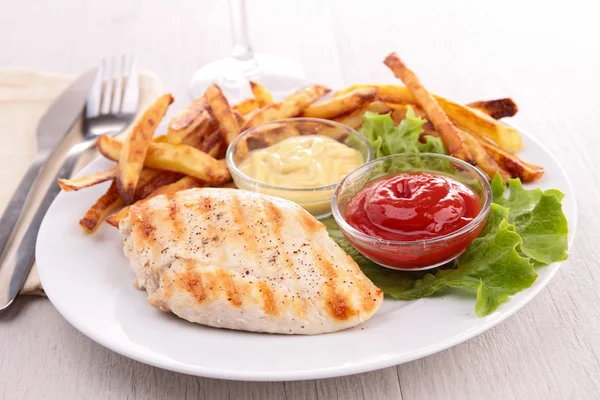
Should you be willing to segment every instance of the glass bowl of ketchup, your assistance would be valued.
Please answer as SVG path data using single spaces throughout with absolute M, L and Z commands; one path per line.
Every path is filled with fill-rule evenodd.
M 417 154 L 405 153 L 377 159 L 354 170 L 341 181 L 333 195 L 332 204 L 333 215 L 347 240 L 367 258 L 385 267 L 401 270 L 421 270 L 437 267 L 458 257 L 483 229 L 491 207 L 492 193 L 487 177 L 479 170 L 466 162 L 449 156 L 426 153 Z

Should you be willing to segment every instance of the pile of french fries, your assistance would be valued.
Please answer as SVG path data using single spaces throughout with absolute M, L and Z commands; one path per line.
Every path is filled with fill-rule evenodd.
M 427 120 L 424 134 L 439 136 L 451 155 L 477 166 L 491 178 L 498 172 L 504 180 L 514 177 L 530 183 L 543 175 L 543 168 L 523 161 L 513 153 L 522 148 L 521 136 L 517 130 L 497 120 L 515 115 L 518 109 L 512 99 L 482 101 L 461 105 L 427 91 L 413 71 L 407 68 L 396 53 L 392 53 L 383 61 L 405 85 L 354 85 L 333 94 L 330 98 L 320 102 L 331 90 L 323 85 L 311 85 L 301 89 L 280 101 L 275 101 L 266 88 L 255 82 L 250 82 L 253 96 L 232 106 L 218 86 L 214 84 L 207 89 L 203 96 L 192 101 L 170 121 L 166 134 L 155 135 L 157 127 L 173 101 L 171 94 L 162 95 L 134 124 L 124 142 L 109 136 L 101 136 L 95 145 L 102 155 L 117 164 L 108 170 L 77 178 L 58 181 L 63 191 L 75 191 L 107 181 L 113 181 L 108 189 L 88 210 L 78 224 L 87 232 L 94 232 L 104 220 L 115 227 L 128 215 L 130 205 L 160 195 L 197 187 L 230 185 L 231 177 L 224 159 L 227 146 L 244 130 L 269 122 L 292 117 L 305 117 L 330 119 L 358 129 L 362 126 L 364 114 L 368 111 L 381 114 L 390 113 L 396 125 L 405 118 L 408 107 L 412 107 L 416 114 Z

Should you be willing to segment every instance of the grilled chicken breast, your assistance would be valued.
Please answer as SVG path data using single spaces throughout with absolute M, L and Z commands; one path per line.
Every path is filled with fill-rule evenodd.
M 361 271 L 358 266 L 328 235 L 324 225 L 295 203 L 282 199 L 239 190 L 205 188 L 188 190 L 154 198 L 132 206 L 128 217 L 120 223 L 120 232 L 125 238 L 124 250 L 137 276 L 136 287 L 147 290 L 149 303 L 165 311 L 170 311 L 189 321 L 216 327 L 262 332 L 293 334 L 316 334 L 337 331 L 356 325 L 370 318 L 383 303 L 383 294 Z

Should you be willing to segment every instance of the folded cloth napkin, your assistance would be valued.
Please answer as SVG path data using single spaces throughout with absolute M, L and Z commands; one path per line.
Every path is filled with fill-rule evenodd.
M 36 131 L 39 120 L 49 106 L 74 80 L 75 76 L 51 74 L 28 70 L 0 69 L 0 210 L 3 211 L 34 156 L 36 151 Z M 80 139 L 81 120 L 68 135 L 68 141 L 61 149 L 61 154 L 50 160 L 40 177 L 41 181 L 40 189 L 31 195 L 29 203 L 19 224 L 17 232 L 9 246 L 9 251 L 14 251 L 24 231 L 48 185 L 57 183 L 51 181 L 62 159 L 70 147 Z M 137 112 L 144 111 L 162 92 L 162 84 L 154 74 L 140 73 L 140 105 Z M 34 265 L 20 293 L 44 295 L 35 264 Z M 86 153 L 77 167 L 76 172 L 98 155 L 94 148 Z M 11 278 L 0 273 L 0 279 Z M 77 223 L 75 216 L 69 223 Z

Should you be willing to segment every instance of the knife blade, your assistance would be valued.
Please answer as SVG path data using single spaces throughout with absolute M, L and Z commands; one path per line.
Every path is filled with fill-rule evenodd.
M 87 95 L 93 83 L 96 72 L 95 67 L 81 76 L 62 93 L 52 104 L 40 120 L 37 130 L 37 152 L 34 160 L 18 186 L 0 220 L 0 260 L 5 260 L 9 249 L 7 245 L 12 236 L 16 225 L 28 200 L 29 195 L 51 154 L 56 150 L 82 114 L 85 104 Z M 21 289 L 15 287 L 15 278 L 12 268 L 5 268 L 0 265 L 0 312 L 6 309 L 14 299 L 15 292 Z M 28 274 L 29 270 L 20 273 Z
M 52 153 L 58 146 L 78 119 L 85 104 L 87 94 L 93 82 L 96 69 L 93 69 L 83 75 L 67 88 L 48 109 L 40 120 L 37 130 L 37 153 L 32 163 L 23 177 L 0 219 L 0 254 L 4 254 L 8 243 L 25 205 L 29 194 L 43 167 Z

